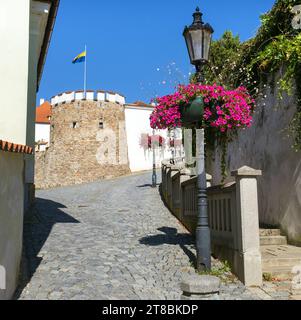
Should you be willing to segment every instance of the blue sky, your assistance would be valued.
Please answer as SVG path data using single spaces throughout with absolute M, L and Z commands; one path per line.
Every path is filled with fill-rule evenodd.
M 214 39 L 218 39 L 226 30 L 230 30 L 244 41 L 253 36 L 260 25 L 259 15 L 271 9 L 275 0 L 250 0 L 246 1 L 236 0 L 126 0 L 61 0 L 60 7 L 38 94 L 38 100 L 42 98 L 49 99 L 54 95 L 65 91 L 83 89 L 83 71 L 84 64 L 72 64 L 73 58 L 84 50 L 85 43 L 88 49 L 87 65 L 88 71 L 88 89 L 96 90 L 101 89 L 119 92 L 126 96 L 126 102 L 133 102 L 139 100 L 148 102 L 153 96 L 166 94 L 173 91 L 176 84 L 185 82 L 194 68 L 190 65 L 185 43 L 182 34 L 185 25 L 190 25 L 192 21 L 192 14 L 198 4 L 203 14 L 203 20 L 210 23 L 215 30 Z

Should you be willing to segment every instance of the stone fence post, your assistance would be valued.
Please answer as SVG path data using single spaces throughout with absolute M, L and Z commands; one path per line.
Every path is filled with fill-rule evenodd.
M 235 241 L 235 246 L 238 250 L 238 254 L 234 262 L 236 264 L 240 279 L 243 279 L 244 284 L 247 286 L 258 286 L 262 285 L 262 269 L 260 248 L 259 229 L 258 197 L 257 192 L 257 177 L 262 175 L 261 170 L 255 170 L 249 167 L 245 166 L 235 171 L 230 174 L 236 178 L 236 215 L 237 219 L 236 224 L 237 227 Z
M 212 176 L 210 174 L 206 174 L 207 188 L 211 187 L 212 185 Z
M 162 178 L 161 189 L 162 193 L 164 196 L 165 199 L 167 196 L 167 165 L 170 164 L 166 161 L 162 161 L 161 172 L 161 180 Z

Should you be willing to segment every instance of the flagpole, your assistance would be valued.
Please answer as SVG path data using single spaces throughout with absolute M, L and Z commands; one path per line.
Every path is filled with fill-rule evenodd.
M 87 81 L 87 48 L 85 44 L 85 53 L 86 53 L 85 57 L 85 61 L 84 74 L 84 98 L 86 98 L 86 93 L 87 87 L 86 89 Z

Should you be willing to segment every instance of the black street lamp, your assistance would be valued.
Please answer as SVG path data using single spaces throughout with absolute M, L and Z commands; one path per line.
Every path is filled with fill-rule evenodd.
M 183 108 L 182 113 L 182 117 L 185 123 L 201 129 L 198 142 L 200 146 L 197 164 L 197 210 L 198 210 L 196 234 L 197 268 L 198 271 L 209 270 L 211 269 L 211 245 L 209 221 L 208 216 L 207 185 L 205 165 L 205 152 L 204 129 L 202 126 L 202 120 L 204 109 L 204 103 L 202 97 L 197 97 L 191 104 Z M 190 58 L 191 64 L 195 65 L 196 71 L 197 82 L 201 83 L 204 79 L 202 72 L 202 68 L 208 61 L 211 41 L 214 30 L 209 24 L 205 24 L 202 20 L 202 14 L 197 6 L 195 13 L 193 15 L 194 20 L 191 26 L 185 28 L 183 34 L 185 38 L 188 51 Z
M 194 20 L 192 24 L 188 27 L 186 26 L 183 33 L 186 43 L 190 59 L 191 64 L 195 65 L 197 73 L 196 72 L 198 82 L 203 82 L 202 67 L 208 62 L 210 46 L 213 32 L 214 32 L 213 28 L 207 23 L 205 25 L 202 19 L 203 14 L 200 11 L 198 7 L 193 15 Z
M 152 149 L 153 153 L 153 165 L 152 182 L 152 188 L 156 188 L 157 187 L 157 183 L 156 166 L 156 162 L 155 145 L 155 140 L 154 142 L 155 136 L 155 131 L 153 128 L 153 136 L 151 140 Z

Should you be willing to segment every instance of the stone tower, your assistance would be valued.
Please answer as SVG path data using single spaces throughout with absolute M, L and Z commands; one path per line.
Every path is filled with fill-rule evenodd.
M 76 184 L 94 181 L 105 178 L 110 178 L 130 173 L 127 152 L 127 142 L 125 126 L 124 97 L 114 92 L 95 91 L 88 91 L 85 98 L 83 91 L 73 91 L 64 93 L 56 96 L 51 99 L 52 111 L 51 120 L 50 147 L 44 152 L 36 152 L 36 168 L 35 183 L 37 188 L 44 188 Z

